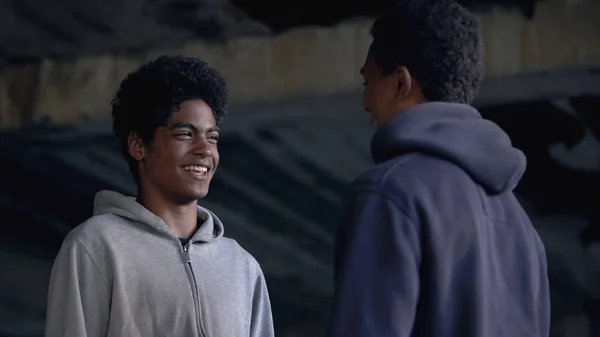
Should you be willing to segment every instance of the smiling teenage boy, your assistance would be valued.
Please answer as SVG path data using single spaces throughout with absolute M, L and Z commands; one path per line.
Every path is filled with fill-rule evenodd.
M 112 104 L 113 128 L 139 188 L 137 200 L 111 191 L 102 191 L 97 194 L 94 204 L 94 216 L 71 232 L 64 241 L 53 268 L 49 293 L 46 329 L 47 337 L 98 336 L 232 336 L 269 337 L 274 335 L 270 303 L 263 274 L 257 261 L 234 241 L 223 237 L 223 223 L 210 211 L 197 205 L 197 200 L 207 195 L 210 182 L 219 164 L 218 140 L 220 124 L 226 112 L 228 86 L 218 72 L 199 59 L 176 56 L 163 56 L 133 72 L 124 79 Z

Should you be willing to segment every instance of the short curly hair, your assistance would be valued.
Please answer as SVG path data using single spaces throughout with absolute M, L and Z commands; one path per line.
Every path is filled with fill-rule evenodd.
M 483 43 L 477 18 L 469 11 L 453 0 L 400 0 L 395 3 L 393 9 L 375 21 L 371 29 L 373 40 L 370 50 L 372 56 L 385 75 L 389 74 L 401 66 L 405 66 L 421 86 L 425 97 L 429 101 L 440 101 L 470 104 L 478 93 L 483 78 L 484 68 L 483 64 L 484 58 Z
M 221 123 L 227 112 L 228 90 L 226 82 L 222 76 L 205 62 L 198 58 L 164 55 L 144 65 L 131 73 L 122 81 L 115 97 L 112 102 L 113 131 L 120 143 L 123 154 L 128 162 L 130 171 L 138 183 L 139 177 L 136 160 L 129 155 L 128 148 L 128 136 L 133 132 L 147 144 L 151 143 L 158 127 L 167 125 L 172 114 L 180 109 L 184 102 L 190 100 L 201 99 L 212 109 L 217 125 Z

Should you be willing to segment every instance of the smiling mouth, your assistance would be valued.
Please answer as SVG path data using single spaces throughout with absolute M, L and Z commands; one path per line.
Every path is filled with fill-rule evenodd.
M 208 177 L 208 173 L 210 170 L 207 166 L 197 165 L 187 165 L 182 167 L 183 170 L 192 174 L 197 177 L 204 179 Z

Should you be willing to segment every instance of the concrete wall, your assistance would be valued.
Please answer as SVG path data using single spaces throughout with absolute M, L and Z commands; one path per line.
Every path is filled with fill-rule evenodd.
M 58 60 L 46 59 L 37 64 L 15 65 L 0 69 L 0 128 L 12 128 L 45 121 L 62 124 L 70 124 L 108 115 L 110 101 L 120 80 L 135 67 L 163 53 L 176 53 L 203 58 L 221 71 L 230 83 L 232 99 L 236 102 L 275 100 L 301 95 L 323 94 L 357 90 L 361 84 L 358 72 L 370 42 L 368 31 L 371 20 L 355 20 L 327 28 L 311 27 L 293 30 L 273 37 L 246 37 L 233 39 L 221 44 L 192 41 L 171 50 L 155 50 L 142 55 L 97 55 L 71 60 Z M 489 79 L 561 69 L 587 69 L 600 68 L 600 0 L 550 0 L 539 3 L 534 20 L 528 20 L 518 13 L 495 8 L 480 15 L 487 51 L 486 73 Z

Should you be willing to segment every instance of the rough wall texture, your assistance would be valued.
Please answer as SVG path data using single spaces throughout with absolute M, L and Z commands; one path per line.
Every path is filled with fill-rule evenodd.
M 30 61 L 47 57 L 71 57 L 103 52 L 133 50 L 143 50 L 156 46 L 163 46 L 181 43 L 190 38 L 201 38 L 216 39 L 242 35 L 268 34 L 272 31 L 267 27 L 251 19 L 229 0 L 89 0 L 85 1 L 73 0 L 55 0 L 49 1 L 27 0 L 0 0 L 0 59 L 5 58 L 10 61 Z
M 160 54 L 176 53 L 203 58 L 221 71 L 230 83 L 232 98 L 238 102 L 274 100 L 300 95 L 319 94 L 356 90 L 360 84 L 358 71 L 370 42 L 368 31 L 371 21 L 357 20 L 326 28 L 309 27 L 293 30 L 271 37 L 240 37 L 218 44 L 192 40 L 170 50 L 156 50 L 143 54 L 110 54 L 86 57 L 65 61 L 46 59 L 38 64 L 6 67 L 0 70 L 0 127 L 11 128 L 46 121 L 62 124 L 76 123 L 92 118 L 107 116 L 109 104 L 119 82 L 129 71 Z M 491 78 L 559 69 L 600 67 L 600 0 L 552 0 L 539 3 L 534 20 L 528 20 L 517 12 L 495 9 L 481 15 L 487 55 L 486 74 Z

